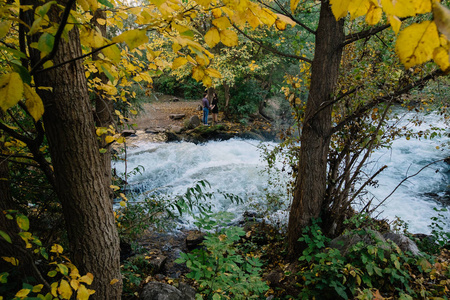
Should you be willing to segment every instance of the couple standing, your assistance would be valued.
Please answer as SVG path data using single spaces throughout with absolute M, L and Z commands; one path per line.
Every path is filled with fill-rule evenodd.
M 212 95 L 212 99 L 211 106 L 208 99 L 208 94 L 206 91 L 203 95 L 202 103 L 203 109 L 203 124 L 208 126 L 208 116 L 210 109 L 212 114 L 213 120 L 213 125 L 218 122 L 218 98 L 216 93 L 214 92 Z

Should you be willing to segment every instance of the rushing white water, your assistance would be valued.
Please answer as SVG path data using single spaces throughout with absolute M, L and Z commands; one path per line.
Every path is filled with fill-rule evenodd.
M 252 206 L 261 201 L 266 193 L 268 176 L 263 171 L 266 166 L 260 157 L 259 142 L 254 140 L 233 139 L 226 141 L 213 141 L 202 144 L 184 142 L 170 143 L 143 143 L 137 148 L 127 150 L 127 170 L 129 171 L 141 165 L 145 170 L 140 174 L 129 175 L 128 182 L 144 191 L 161 188 L 164 192 L 172 194 L 181 194 L 200 180 L 206 180 L 211 184 L 212 190 L 217 190 L 238 195 L 246 201 L 243 205 L 237 205 L 221 197 L 215 197 L 214 203 L 216 211 L 228 211 L 240 215 L 247 209 L 252 210 Z M 410 231 L 416 233 L 429 233 L 430 218 L 437 215 L 433 208 L 442 208 L 439 204 L 423 193 L 442 193 L 446 191 L 449 179 L 449 167 L 442 161 L 425 169 L 419 175 L 409 178 L 388 199 L 378 210 L 382 217 L 392 220 L 397 216 L 408 223 Z M 391 193 L 404 178 L 415 173 L 430 162 L 447 157 L 447 152 L 435 148 L 448 138 L 408 140 L 404 138 L 394 142 L 391 149 L 379 150 L 375 152 L 365 170 L 368 174 L 376 172 L 381 166 L 385 165 L 389 167 L 377 177 L 379 186 L 369 189 L 369 197 L 375 197 L 373 203 L 377 203 Z M 272 221 L 276 217 L 286 221 L 285 207 L 278 207 L 278 210 L 271 213 Z M 125 164 L 117 162 L 114 166 L 120 174 L 125 171 Z M 438 125 L 444 125 L 434 116 L 427 116 L 428 120 Z M 264 143 L 270 147 L 276 145 L 272 143 Z M 444 212 L 447 218 L 450 218 L 449 212 Z M 429 125 L 422 125 L 419 131 Z

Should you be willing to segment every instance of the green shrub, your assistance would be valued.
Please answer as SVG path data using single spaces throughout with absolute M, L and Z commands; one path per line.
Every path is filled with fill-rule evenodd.
M 323 235 L 317 220 L 303 231 L 303 235 L 299 240 L 307 245 L 299 260 L 303 267 L 301 272 L 297 274 L 303 280 L 297 284 L 301 289 L 298 299 L 310 299 L 314 297 L 322 299 L 371 299 L 380 292 L 392 295 L 397 299 L 409 299 L 428 296 L 431 292 L 426 290 L 422 285 L 424 276 L 433 273 L 433 265 L 424 257 L 413 257 L 403 252 L 394 244 L 379 240 L 370 232 L 374 231 L 359 228 L 352 230 L 351 234 L 356 234 L 362 237 L 371 236 L 372 243 L 359 242 L 352 246 L 345 256 L 337 249 L 327 248 L 329 239 Z
M 198 293 L 195 299 L 260 299 L 268 289 L 267 284 L 262 280 L 260 274 L 262 265 L 258 257 L 247 256 L 242 253 L 237 243 L 245 233 L 241 227 L 229 227 L 218 230 L 219 226 L 227 223 L 231 214 L 230 213 L 206 214 L 204 218 L 198 218 L 196 224 L 202 228 L 216 228 L 216 232 L 207 234 L 203 243 L 204 248 L 192 250 L 192 253 L 181 253 L 181 257 L 175 261 L 178 263 L 185 263 L 190 270 L 186 277 L 196 280 L 199 285 Z
M 264 99 L 264 98 L 267 93 L 255 79 L 245 79 L 238 81 L 234 87 L 230 89 L 229 113 L 233 115 L 239 119 L 244 119 L 248 117 L 248 116 L 257 112 L 260 104 Z

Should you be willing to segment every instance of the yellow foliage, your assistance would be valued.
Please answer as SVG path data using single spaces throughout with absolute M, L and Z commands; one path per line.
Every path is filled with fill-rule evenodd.
M 222 43 L 226 46 L 231 47 L 236 46 L 238 43 L 238 37 L 236 33 L 236 32 L 229 30 L 222 30 L 224 31 L 220 31 L 220 39 Z
M 450 67 L 449 50 L 441 46 L 441 47 L 436 48 L 433 53 L 433 59 L 440 68 L 445 72 L 450 71 Z
M 44 112 L 44 107 L 41 99 L 34 89 L 29 86 L 30 85 L 24 84 L 24 95 L 26 100 L 25 104 L 28 110 L 36 122 L 40 119 Z
M 172 69 L 176 69 L 186 64 L 189 61 L 184 57 L 177 57 L 177 59 L 176 57 L 172 63 Z
M 5 111 L 16 104 L 21 100 L 23 93 L 23 83 L 21 78 L 18 73 L 11 73 L 3 74 L 0 78 L 0 107 Z
M 21 299 L 25 298 L 31 291 L 30 289 L 21 289 L 21 290 L 17 292 L 15 296 Z
M 389 23 L 390 23 L 392 28 L 396 35 L 399 32 L 402 22 L 397 16 L 389 16 Z
M 2 257 L 3 261 L 4 259 L 5 261 L 10 263 L 14 266 L 18 266 L 19 264 L 19 260 L 13 257 Z
M 218 29 L 215 27 L 211 27 L 209 31 L 205 34 L 204 39 L 207 44 L 210 48 L 213 48 L 216 44 L 220 42 L 220 35 Z
M 11 26 L 11 21 L 3 21 L 1 22 L 0 23 L 0 39 L 4 38 L 7 34 Z
M 375 25 L 381 20 L 382 14 L 382 10 L 381 8 L 374 5 L 371 5 L 369 10 L 366 15 L 366 20 L 367 24 L 371 25 Z
M 435 22 L 430 21 L 426 21 L 418 24 L 413 24 L 401 31 L 398 37 L 396 45 L 396 51 L 401 61 L 405 66 L 407 68 L 423 63 L 431 59 L 433 55 L 434 49 L 440 46 L 439 40 L 439 36 Z
M 63 248 L 62 246 L 58 244 L 54 244 L 51 248 L 50 252 L 62 254 L 63 252 Z
M 135 48 L 143 44 L 148 42 L 148 37 L 145 30 L 133 29 L 135 30 L 130 30 L 124 32 L 118 36 L 113 38 L 112 41 L 117 43 L 124 42 L 127 44 L 130 49 L 130 50 Z
M 232 25 L 231 24 L 228 18 L 224 16 L 225 17 L 222 17 L 215 19 L 212 21 L 213 25 L 214 25 L 221 30 L 223 30 L 228 28 Z
M 60 295 L 63 299 L 70 299 L 70 298 L 72 295 L 72 289 L 70 285 L 66 280 L 62 279 L 57 290 Z
M 87 273 L 87 274 L 83 276 L 78 280 L 81 282 L 85 283 L 89 285 L 91 285 L 94 278 L 93 274 L 91 273 Z

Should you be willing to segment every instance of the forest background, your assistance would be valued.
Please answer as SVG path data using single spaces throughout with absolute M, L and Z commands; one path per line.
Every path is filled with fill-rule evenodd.
M 5 213 L 0 215 L 1 247 L 5 263 L 18 267 L 17 277 L 34 277 L 35 285 L 26 282 L 15 297 L 24 298 L 33 293 L 69 299 L 75 292 L 78 298 L 119 299 L 122 294 L 119 253 L 119 238 L 112 203 L 115 191 L 126 206 L 127 197 L 112 184 L 110 144 L 125 142 L 119 131 L 129 115 L 138 113 L 131 106 L 137 90 L 144 90 L 155 82 L 161 86 L 167 85 L 174 76 L 178 81 L 194 79 L 188 87 L 214 87 L 221 90 L 227 111 L 243 119 L 263 103 L 265 98 L 282 91 L 294 113 L 301 147 L 296 146 L 297 140 L 288 138 L 279 146 L 288 149 L 289 162 L 294 164 L 292 192 L 293 197 L 287 231 L 287 257 L 294 260 L 312 246 L 303 231 L 310 226 L 320 226 L 312 220 L 322 219 L 321 231 L 328 238 L 341 234 L 352 213 L 351 204 L 361 191 L 352 192 L 351 187 L 360 177 L 360 170 L 372 150 L 385 145 L 398 136 L 413 134 L 386 127 L 390 107 L 395 103 L 412 98 L 402 96 L 424 87 L 431 81 L 446 74 L 450 68 L 449 55 L 449 4 L 436 1 L 292 1 L 288 2 L 212 1 L 151 1 L 147 3 L 123 3 L 105 0 L 55 1 L 31 2 L 25 1 L 2 1 L 0 31 L 2 61 L 0 83 L 1 129 L 0 202 Z M 347 289 L 336 281 L 328 285 L 342 297 L 377 295 L 384 285 L 374 287 L 375 283 L 358 273 L 353 288 Z M 395 275 L 402 288 L 387 288 L 386 295 L 427 294 L 427 288 L 422 285 L 419 292 L 410 288 L 408 270 Z M 32 224 L 44 221 L 65 225 L 66 231 L 57 239 L 46 231 L 30 230 L 30 218 Z M 435 102 L 433 108 L 446 115 L 447 106 L 443 98 L 430 97 L 419 104 Z M 406 257 L 391 255 L 392 273 L 408 263 Z M 323 282 L 304 279 L 306 286 L 302 293 L 313 293 L 310 285 L 323 289 Z M 228 297 L 227 292 L 221 289 L 207 292 L 210 297 Z M 424 268 L 418 259 L 414 263 L 426 274 L 435 276 L 436 270 Z M 50 263 L 44 267 L 36 265 L 36 254 Z M 256 290 L 246 290 L 242 293 L 261 293 L 265 289 L 255 283 Z M 302 258 L 307 261 L 318 267 L 319 257 Z M 18 282 L 7 278 L 10 272 L 3 272 L 1 282 Z M 56 241 L 68 244 L 68 257 Z M 422 132 L 422 136 L 432 136 L 434 132 Z M 362 188 L 374 179 L 369 177 Z M 386 264 L 384 256 L 377 256 Z

